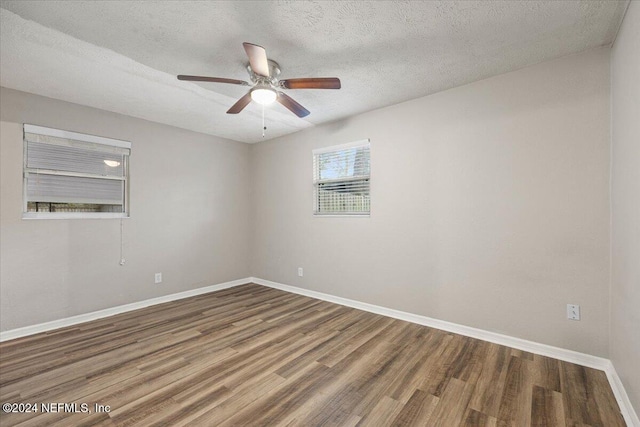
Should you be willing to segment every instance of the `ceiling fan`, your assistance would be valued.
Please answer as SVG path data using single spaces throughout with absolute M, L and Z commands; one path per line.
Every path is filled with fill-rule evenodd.
M 339 79 L 334 77 L 328 78 L 298 78 L 281 80 L 277 79 L 281 71 L 280 66 L 274 61 L 267 58 L 265 49 L 261 46 L 245 42 L 243 45 L 249 60 L 247 68 L 252 84 L 245 81 L 225 78 L 184 75 L 177 75 L 178 80 L 222 83 L 248 86 L 252 86 L 248 93 L 238 100 L 226 113 L 231 114 L 236 114 L 242 111 L 252 100 L 264 106 L 277 101 L 299 117 L 304 117 L 310 114 L 308 110 L 279 89 L 341 89 L 341 83 Z

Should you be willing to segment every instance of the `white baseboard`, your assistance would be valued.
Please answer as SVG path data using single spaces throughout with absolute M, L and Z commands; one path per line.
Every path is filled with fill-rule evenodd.
M 253 277 L 249 277 L 196 289 L 155 298 L 35 325 L 0 332 L 0 342 L 74 325 L 154 305 L 225 289 L 249 283 L 253 283 L 346 306 L 462 335 L 569 362 L 605 371 L 627 425 L 631 427 L 640 427 L 640 423 L 621 381 L 611 361 L 607 359 L 582 353 L 467 326 L 375 305 Z
M 150 306 L 194 296 L 225 289 L 252 282 L 250 278 L 246 278 L 177 293 L 128 304 L 83 314 L 39 324 L 29 326 L 6 331 L 0 333 L 0 342 L 35 334 L 82 323 L 131 311 Z
M 342 305 L 438 329 L 470 337 L 561 360 L 604 371 L 606 374 L 627 425 L 631 427 L 640 427 L 640 423 L 631 403 L 611 361 L 608 359 L 510 336 L 423 316 L 345 298 L 253 277 L 251 281 L 257 284 Z
M 510 347 L 517 349 L 566 361 L 597 369 L 603 370 L 608 366 L 609 360 L 607 359 L 578 352 L 522 339 L 484 330 L 424 316 L 344 298 L 301 288 L 274 282 L 253 277 L 253 283 L 319 299 L 362 310 L 450 332 Z
M 640 427 L 640 420 L 632 405 L 620 378 L 618 375 L 612 362 L 608 361 L 608 367 L 604 370 L 606 374 L 623 416 L 626 422 L 629 427 Z

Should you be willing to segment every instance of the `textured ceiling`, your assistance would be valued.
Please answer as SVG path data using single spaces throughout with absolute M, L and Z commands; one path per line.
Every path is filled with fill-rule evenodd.
M 242 41 L 265 46 L 269 58 L 281 63 L 281 78 L 314 77 L 340 77 L 342 90 L 291 90 L 287 93 L 311 111 L 311 115 L 301 120 L 277 103 L 265 109 L 268 139 L 322 123 L 426 95 L 536 63 L 612 43 L 629 1 L 430 1 L 426 2 L 300 1 L 0 1 L 0 85 L 244 142 L 262 141 L 261 107 L 253 103 L 238 115 L 224 114 L 246 91 L 247 87 L 211 83 L 205 84 L 177 81 L 176 74 L 191 74 L 248 80 Z

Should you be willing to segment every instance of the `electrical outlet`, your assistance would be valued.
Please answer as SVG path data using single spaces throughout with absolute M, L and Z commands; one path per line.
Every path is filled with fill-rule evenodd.
M 121 258 L 119 265 L 122 266 L 124 266 L 126 261 L 125 260 L 124 258 Z
M 155 273 L 155 284 L 158 284 L 162 282 L 162 273 Z
M 571 304 L 567 304 L 567 319 L 579 321 L 580 319 L 580 306 L 578 305 Z
M 299 277 L 303 277 L 303 269 L 302 267 L 298 267 L 298 275 Z

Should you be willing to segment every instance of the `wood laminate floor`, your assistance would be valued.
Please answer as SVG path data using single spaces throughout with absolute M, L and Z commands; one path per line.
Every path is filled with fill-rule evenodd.
M 604 372 L 482 341 L 252 284 L 160 305 L 0 344 L 0 402 L 46 403 L 62 412 L 1 413 L 0 426 L 42 426 L 125 425 L 166 426 L 502 426 L 625 426 Z M 52 403 L 76 403 L 76 412 L 70 413 Z M 110 406 L 110 412 L 95 412 L 95 403 Z

